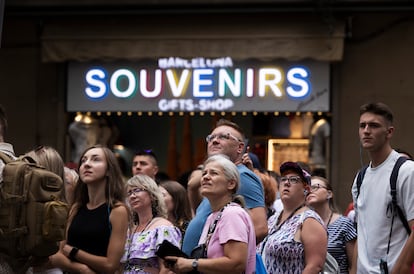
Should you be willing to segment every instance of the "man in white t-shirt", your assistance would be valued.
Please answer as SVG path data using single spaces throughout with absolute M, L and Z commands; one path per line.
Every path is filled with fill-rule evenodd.
M 389 107 L 382 103 L 369 103 L 360 107 L 359 134 L 361 146 L 369 153 L 370 161 L 364 177 L 358 194 L 356 176 L 352 189 L 352 194 L 354 202 L 358 232 L 358 236 L 354 261 L 357 267 L 356 273 L 386 273 L 380 269 L 380 264 L 389 268 L 387 273 L 391 273 L 400 253 L 407 241 L 408 235 L 398 215 L 392 216 L 389 207 L 391 201 L 390 188 L 390 174 L 400 154 L 391 148 L 390 141 L 394 133 L 393 114 Z M 410 226 L 414 225 L 414 177 L 414 161 L 406 161 L 399 170 L 397 184 L 397 202 L 402 209 Z M 392 233 L 390 238 L 391 225 Z

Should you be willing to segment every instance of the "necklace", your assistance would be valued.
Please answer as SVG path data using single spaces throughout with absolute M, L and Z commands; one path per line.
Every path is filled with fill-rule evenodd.
M 333 212 L 332 209 L 327 223 L 326 226 L 330 226 L 329 225 L 331 222 L 333 216 Z
M 129 241 L 128 245 L 129 243 L 127 254 L 127 261 L 125 267 L 127 267 L 129 266 L 130 254 L 132 244 L 134 235 L 136 233 L 141 233 L 145 231 L 147 229 L 154 219 L 154 217 L 152 217 L 147 223 L 144 228 L 140 231 L 138 231 L 138 229 L 139 225 L 136 226 L 135 230 L 131 234 L 128 240 Z
M 276 225 L 271 232 L 270 230 L 269 233 L 265 238 L 261 244 L 262 246 L 260 254 L 262 254 L 265 246 L 270 236 L 277 232 L 287 221 L 295 215 L 295 213 L 303 207 L 306 205 L 304 204 L 302 204 L 294 210 L 281 224 L 279 224 L 281 220 L 283 214 L 283 210 L 281 211 L 276 224 Z M 280 225 L 277 225 L 278 224 Z
M 154 219 L 155 218 L 151 218 L 146 224 L 144 228 L 142 230 L 138 231 L 139 224 L 138 226 L 137 224 L 137 226 L 134 233 L 138 232 L 141 233 L 145 231 L 147 229 Z

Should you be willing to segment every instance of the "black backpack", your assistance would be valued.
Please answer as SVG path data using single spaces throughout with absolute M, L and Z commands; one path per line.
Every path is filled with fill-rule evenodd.
M 401 166 L 408 158 L 402 156 L 397 159 L 397 160 L 393 168 L 390 178 L 390 189 L 391 187 L 390 193 L 392 198 L 391 203 L 392 208 L 393 212 L 397 211 L 398 215 L 402 222 L 406 230 L 409 235 L 411 234 L 411 230 L 407 220 L 401 208 L 398 206 L 397 201 L 397 192 L 396 188 L 398 173 Z M 366 170 L 368 167 L 368 165 L 365 165 L 359 172 L 357 176 L 357 198 L 358 198 L 360 191 L 360 187 L 361 187 Z

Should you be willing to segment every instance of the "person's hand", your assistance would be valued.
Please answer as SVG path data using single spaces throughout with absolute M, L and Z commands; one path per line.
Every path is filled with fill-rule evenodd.
M 67 258 L 62 252 L 58 251 L 58 252 L 50 256 L 49 257 L 49 263 L 54 267 L 58 267 L 64 262 L 68 259 Z
M 196 169 L 190 174 L 188 182 L 188 186 L 193 189 L 197 189 L 200 188 L 201 185 L 202 171 L 201 169 Z
M 250 148 L 251 147 L 247 146 L 246 151 L 242 156 L 242 163 L 248 168 L 253 171 L 253 164 L 251 159 L 249 155 L 249 152 Z
M 65 256 L 69 258 L 69 255 L 73 248 L 73 247 L 67 244 L 65 244 L 62 250 L 62 252 Z
M 87 266 L 88 265 L 82 264 L 80 268 L 79 269 L 79 273 L 84 274 L 95 274 L 96 272 Z
M 165 266 L 175 273 L 185 273 L 189 272 L 193 270 L 192 265 L 192 263 L 193 259 L 188 259 L 181 257 L 170 256 L 166 256 L 164 259 L 165 263 Z

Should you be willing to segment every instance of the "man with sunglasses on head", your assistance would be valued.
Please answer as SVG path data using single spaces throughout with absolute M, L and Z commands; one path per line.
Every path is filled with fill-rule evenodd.
M 259 178 L 249 169 L 242 163 L 242 156 L 245 150 L 245 136 L 241 128 L 237 124 L 221 118 L 217 123 L 215 129 L 206 138 L 208 156 L 220 154 L 227 156 L 231 161 L 237 165 L 240 175 L 240 187 L 237 193 L 243 196 L 246 204 L 246 208 L 249 210 L 255 229 L 257 244 L 267 235 L 267 219 L 264 200 L 264 192 L 262 184 Z M 191 221 L 186 231 L 183 242 L 183 251 L 189 255 L 197 245 L 207 218 L 211 212 L 211 208 L 208 199 L 201 197 L 199 190 L 203 166 L 198 168 L 190 176 L 188 184 L 188 192 L 191 208 L 195 215 Z
M 399 255 L 404 247 L 408 238 L 408 234 L 399 215 L 391 203 L 390 184 L 390 176 L 400 154 L 392 148 L 390 143 L 394 133 L 393 114 L 390 108 L 382 103 L 369 103 L 360 106 L 359 129 L 359 138 L 361 147 L 368 152 L 370 162 L 358 188 L 358 175 L 356 175 L 352 189 L 352 193 L 356 215 L 358 237 L 356 247 L 353 264 L 357 266 L 356 273 L 400 273 L 395 267 Z M 400 168 L 396 182 L 397 204 L 401 208 L 410 228 L 414 226 L 414 161 L 405 161 Z
M 138 150 L 140 151 L 136 152 L 133 158 L 132 165 L 132 173 L 133 175 L 142 174 L 146 175 L 150 177 L 154 180 L 156 180 L 156 173 L 157 175 L 159 169 L 158 166 L 157 162 L 157 158 L 155 154 L 152 150 Z

